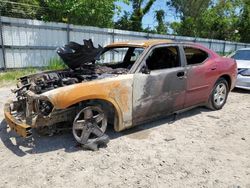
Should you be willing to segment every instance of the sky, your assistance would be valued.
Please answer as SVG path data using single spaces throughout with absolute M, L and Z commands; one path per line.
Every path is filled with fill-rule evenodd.
M 157 22 L 155 20 L 155 11 L 162 9 L 165 10 L 165 21 L 168 22 L 178 21 L 178 18 L 176 17 L 175 10 L 170 8 L 166 6 L 166 1 L 161 0 L 157 0 L 153 5 L 150 10 L 150 12 L 145 15 L 143 19 L 143 27 L 145 28 L 150 27 L 152 28 L 157 25 Z M 120 2 L 116 2 L 117 5 L 121 7 L 122 7 L 122 12 L 123 10 L 131 12 L 132 10 L 132 5 L 128 5 L 124 3 Z M 114 18 L 116 22 L 117 18 L 118 20 L 118 15 L 116 14 Z

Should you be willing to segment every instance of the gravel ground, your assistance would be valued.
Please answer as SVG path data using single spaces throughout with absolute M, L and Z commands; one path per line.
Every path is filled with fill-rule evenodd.
M 177 120 L 173 122 L 171 117 L 125 131 L 121 133 L 116 133 L 111 130 L 107 131 L 111 138 L 111 140 L 107 147 L 95 152 L 84 150 L 77 146 L 70 132 L 49 137 L 34 134 L 33 139 L 26 140 L 19 137 L 8 129 L 3 116 L 3 111 L 0 112 L 0 174 L 0 187 L 116 187 L 245 187 L 250 188 L 250 92 L 237 90 L 230 93 L 227 103 L 221 111 L 210 111 L 205 108 L 197 108 L 179 115 Z M 10 86 L 0 87 L 0 108 L 3 109 L 3 104 L 10 95 Z

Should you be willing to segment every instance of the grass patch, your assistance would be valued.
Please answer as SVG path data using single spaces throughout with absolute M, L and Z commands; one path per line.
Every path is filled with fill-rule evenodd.
M 48 66 L 47 67 L 39 68 L 31 68 L 33 67 L 21 69 L 9 70 L 1 72 L 0 73 L 0 86 L 7 85 L 10 83 L 15 83 L 16 80 L 21 77 L 27 75 L 39 72 L 39 71 L 54 70 L 59 70 L 63 69 L 68 68 L 63 62 L 61 59 L 57 58 L 53 58 L 48 62 Z
M 67 64 L 64 64 L 62 60 L 58 58 L 52 58 L 49 62 L 47 68 L 45 69 L 50 70 L 58 70 L 68 68 L 66 65 Z
M 6 82 L 11 82 L 16 80 L 20 77 L 24 76 L 28 74 L 36 73 L 37 71 L 37 69 L 33 68 L 25 68 L 27 69 L 11 70 L 3 72 L 0 72 L 0 84 L 2 84 Z

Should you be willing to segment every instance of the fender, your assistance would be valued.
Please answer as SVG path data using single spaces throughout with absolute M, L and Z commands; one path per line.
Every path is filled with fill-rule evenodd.
M 47 97 L 56 109 L 65 109 L 73 105 L 86 100 L 97 99 L 104 100 L 110 102 L 114 106 L 118 116 L 118 126 L 115 127 L 116 131 L 120 131 L 129 127 L 132 125 L 132 89 L 133 77 L 132 73 L 127 75 L 122 75 L 115 77 L 107 78 L 99 80 L 95 80 L 72 85 L 59 88 L 43 93 L 41 96 Z

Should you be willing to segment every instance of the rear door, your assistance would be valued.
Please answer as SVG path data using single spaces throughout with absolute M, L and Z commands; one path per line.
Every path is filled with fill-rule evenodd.
M 133 89 L 133 124 L 135 125 L 157 117 L 165 115 L 177 110 L 182 109 L 184 105 L 184 101 L 186 84 L 186 72 L 185 67 L 183 61 L 183 56 L 180 55 L 180 50 L 178 46 L 165 45 L 152 48 L 145 57 L 139 70 L 134 76 Z
M 192 106 L 201 104 L 207 101 L 211 91 L 211 81 L 213 77 L 217 75 L 217 69 L 216 64 L 210 61 L 210 55 L 205 51 L 196 47 L 190 46 L 185 46 L 183 47 L 186 59 L 187 73 L 187 85 L 185 101 L 185 108 Z

